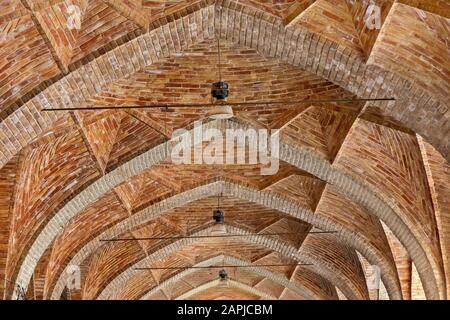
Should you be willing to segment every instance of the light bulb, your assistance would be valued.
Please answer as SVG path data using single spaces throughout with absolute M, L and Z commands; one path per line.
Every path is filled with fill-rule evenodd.
M 228 287 L 228 275 L 226 271 L 222 269 L 222 270 L 219 271 L 219 279 L 218 288 L 224 288 Z

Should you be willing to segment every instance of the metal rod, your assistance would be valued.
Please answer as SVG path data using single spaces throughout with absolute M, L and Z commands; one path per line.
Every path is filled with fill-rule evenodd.
M 334 234 L 338 232 L 336 231 L 312 231 L 307 234 Z
M 219 37 L 217 37 L 217 41 L 218 57 L 218 73 L 219 81 L 222 81 L 221 63 L 221 59 L 220 42 Z
M 188 239 L 192 239 L 215 238 L 226 238 L 237 237 L 260 236 L 273 236 L 280 235 L 299 234 L 297 233 L 267 233 L 265 234 L 235 234 L 213 235 L 208 235 L 190 236 L 168 237 L 153 237 L 131 238 L 127 238 L 109 239 L 99 240 L 102 241 L 106 242 L 113 241 L 127 241 L 150 240 L 171 240 Z
M 299 263 L 297 264 L 268 264 L 246 265 L 234 265 L 212 266 L 196 266 L 174 267 L 148 267 L 136 268 L 133 270 L 175 270 L 196 269 L 211 269 L 234 268 L 245 268 L 268 267 L 275 267 L 298 266 L 310 266 L 314 264 L 303 263 Z
M 274 233 L 252 234 L 235 234 L 213 235 L 208 235 L 190 236 L 168 237 L 152 237 L 132 238 L 128 238 L 106 239 L 100 239 L 101 242 L 108 242 L 129 241 L 152 240 L 169 240 L 192 239 L 215 238 L 224 238 L 241 237 L 264 236 L 269 236 L 292 235 L 298 235 L 299 233 L 290 232 L 292 233 Z M 337 233 L 337 231 L 312 231 L 307 234 L 328 234 Z
M 274 101 L 252 102 L 227 102 L 223 104 L 238 107 L 257 107 L 263 105 L 294 105 L 298 104 L 331 103 L 351 103 L 377 101 L 396 101 L 396 98 L 374 98 L 370 99 L 323 99 L 311 100 L 289 101 Z M 168 108 L 184 108 L 207 107 L 214 107 L 220 105 L 216 103 L 196 103 L 194 104 L 169 104 L 153 105 L 141 106 L 137 105 L 121 106 L 90 107 L 82 108 L 78 107 L 70 108 L 45 108 L 41 111 L 84 111 L 107 110 L 139 109 Z

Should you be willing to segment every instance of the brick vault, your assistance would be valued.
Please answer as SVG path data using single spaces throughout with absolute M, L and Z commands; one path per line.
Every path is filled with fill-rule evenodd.
M 216 0 L 32 0 L 0 0 L 0 298 L 8 299 L 178 299 L 447 299 L 450 294 L 450 46 L 450 3 L 445 0 Z M 261 175 L 262 163 L 181 163 L 173 157 L 177 146 L 170 138 L 182 128 L 186 135 L 270 130 L 279 137 L 276 173 Z M 218 80 L 219 65 L 222 79 L 231 86 L 227 102 L 234 103 L 232 119 L 210 119 L 211 84 Z M 218 232 L 211 214 L 219 205 L 225 214 L 221 236 L 210 236 Z M 229 284 L 222 288 L 215 267 L 228 265 Z M 173 106 L 165 108 L 126 108 L 124 106 L 194 104 L 189 108 Z M 190 155 L 208 148 L 206 143 L 193 143 L 186 151 Z M 246 161 L 259 151 L 248 143 L 243 151 Z M 225 150 L 216 149 L 215 156 L 225 157 Z M 286 101 L 299 101 L 298 105 L 277 104 Z M 372 101 L 376 98 L 393 98 L 388 101 Z

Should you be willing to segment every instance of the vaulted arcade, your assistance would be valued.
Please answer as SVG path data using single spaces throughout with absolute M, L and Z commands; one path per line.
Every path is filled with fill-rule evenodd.
M 449 62 L 450 4 L 444 0 L 287 0 L 283 1 L 229 0 L 108 0 L 0 0 L 0 298 L 5 299 L 205 299 L 324 300 L 447 299 L 450 294 L 450 66 Z

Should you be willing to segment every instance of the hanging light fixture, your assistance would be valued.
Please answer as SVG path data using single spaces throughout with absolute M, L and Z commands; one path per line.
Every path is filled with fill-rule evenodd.
M 219 271 L 219 282 L 217 287 L 220 288 L 227 288 L 229 285 L 228 280 L 229 280 L 227 272 L 223 269 Z
M 217 42 L 218 64 L 218 73 L 219 81 L 212 84 L 211 92 L 212 98 L 215 103 L 213 107 L 208 110 L 208 117 L 211 119 L 218 120 L 231 119 L 234 115 L 232 107 L 226 103 L 226 99 L 229 94 L 229 86 L 227 82 L 223 81 L 222 82 L 221 64 L 221 60 L 220 43 L 218 35 L 217 37 Z
M 227 234 L 227 230 L 226 225 L 221 222 L 217 222 L 217 219 L 215 223 L 210 230 L 210 236 L 211 236 L 215 237 L 225 235 Z M 215 213 L 213 214 L 220 216 L 221 214 L 223 218 L 223 212 L 220 210 L 214 210 Z
M 218 198 L 217 208 L 213 210 L 213 219 L 215 222 L 212 228 L 211 227 L 210 235 L 213 236 L 219 236 L 224 235 L 227 233 L 227 229 L 224 223 L 224 216 L 225 218 L 224 212 L 220 207 L 220 199 L 221 195 L 219 195 Z
M 229 89 L 228 83 L 221 81 L 212 84 L 211 94 L 213 98 L 217 103 L 214 107 L 210 108 L 208 112 L 208 117 L 215 120 L 220 120 L 229 119 L 233 117 L 234 115 L 232 107 L 226 103 L 226 99 L 229 93 L 228 87 Z

